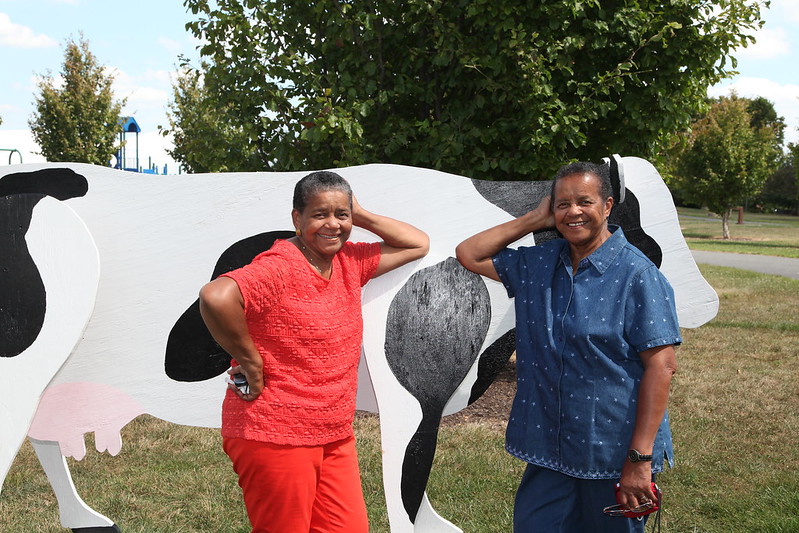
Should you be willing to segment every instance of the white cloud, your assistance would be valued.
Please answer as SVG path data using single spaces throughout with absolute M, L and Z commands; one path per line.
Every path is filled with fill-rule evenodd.
M 772 0 L 770 10 L 778 15 L 781 20 L 790 20 L 794 22 L 799 22 L 799 3 L 795 0 Z
M 175 77 L 176 71 L 170 71 L 161 69 L 157 70 L 152 69 L 148 69 L 144 74 L 144 79 L 148 81 L 152 81 L 164 86 L 171 86 L 172 80 Z
M 176 41 L 176 40 L 164 37 L 159 37 L 156 42 L 161 46 L 168 52 L 174 55 L 179 53 L 184 49 L 180 42 Z
M 780 84 L 764 78 L 740 77 L 733 82 L 711 87 L 708 91 L 708 95 L 712 97 L 725 96 L 734 90 L 740 97 L 752 98 L 760 96 L 765 98 L 772 102 L 778 115 L 783 117 L 786 123 L 785 138 L 786 143 L 799 143 L 799 84 Z
M 765 27 L 754 34 L 756 41 L 755 43 L 745 48 L 739 48 L 734 55 L 741 60 L 743 58 L 756 60 L 771 59 L 790 54 L 790 48 L 789 39 L 785 29 L 781 28 L 772 29 Z
M 156 131 L 157 124 L 165 124 L 164 110 L 171 97 L 171 86 L 169 82 L 169 73 L 165 71 L 150 70 L 141 76 L 132 76 L 123 71 L 116 70 L 113 88 L 115 96 L 120 99 L 125 97 L 127 100 L 122 112 L 124 116 L 134 116 L 142 129 L 148 131 Z
M 43 34 L 35 34 L 31 28 L 13 23 L 8 15 L 4 13 L 0 13 L 0 45 L 18 48 L 43 48 L 57 46 L 58 44 L 55 40 L 48 36 Z
M 136 88 L 131 92 L 127 96 L 126 108 L 134 111 L 153 110 L 163 111 L 162 110 L 169 98 L 169 93 L 163 90 L 157 88 L 140 86 Z

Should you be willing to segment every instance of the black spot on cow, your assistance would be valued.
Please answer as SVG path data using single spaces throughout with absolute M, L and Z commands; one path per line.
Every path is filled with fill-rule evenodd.
M 662 261 L 662 250 L 656 241 L 641 228 L 641 220 L 640 205 L 636 196 L 628 189 L 626 189 L 626 197 L 624 202 L 613 207 L 609 219 L 609 223 L 618 225 L 623 229 L 625 236 L 629 242 L 640 250 L 660 269 Z
M 68 168 L 49 168 L 35 171 L 9 174 L 0 178 L 0 197 L 15 194 L 42 194 L 61 200 L 85 196 L 88 191 L 88 182 L 85 177 Z
M 41 331 L 46 311 L 46 293 L 38 268 L 30 255 L 26 239 L 26 234 L 30 226 L 34 208 L 45 195 L 64 200 L 85 195 L 89 189 L 86 178 L 67 168 L 52 168 L 29 172 L 8 174 L 0 178 L 0 332 L 0 357 L 14 357 L 25 351 L 35 340 Z
M 387 362 L 398 382 L 416 398 L 422 408 L 423 418 L 408 446 L 403 463 L 402 490 L 403 505 L 411 521 L 415 521 L 432 465 L 440 420 L 445 406 L 476 360 L 486 336 L 491 316 L 490 300 L 487 288 L 480 277 L 466 270 L 452 257 L 442 262 L 414 273 L 393 299 L 389 308 L 386 326 L 385 354 Z
M 0 333 L 0 357 L 14 357 L 25 351 L 37 338 L 43 324 L 46 310 L 46 298 L 45 289 L 38 269 L 29 252 L 25 236 L 29 228 L 34 207 L 45 196 L 26 194 L 0 197 L 0 265 Z
M 514 328 L 504 334 L 490 345 L 480 356 L 478 363 L 478 371 L 477 378 L 473 384 L 468 404 L 470 405 L 482 396 L 500 373 L 505 367 L 516 348 L 516 329 Z
M 165 357 L 165 371 L 167 376 L 176 381 L 189 382 L 203 381 L 220 375 L 225 372 L 230 365 L 231 357 L 214 340 L 202 319 L 199 308 L 199 298 L 180 316 L 168 335 Z M 224 251 L 217 262 L 210 279 L 215 279 L 220 275 L 249 264 L 256 256 L 272 247 L 275 240 L 288 238 L 294 235 L 294 231 L 274 231 L 256 235 L 237 242 Z
M 541 200 L 551 193 L 552 181 L 490 181 L 473 179 L 472 183 L 479 194 L 488 201 L 514 217 L 519 217 L 532 210 L 540 204 Z M 538 244 L 560 237 L 559 233 L 553 229 L 534 232 L 534 241 Z

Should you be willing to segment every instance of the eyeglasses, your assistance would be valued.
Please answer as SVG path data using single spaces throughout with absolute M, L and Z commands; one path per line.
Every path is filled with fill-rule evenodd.
M 652 489 L 657 499 L 655 501 L 649 500 L 645 501 L 634 508 L 624 508 L 621 504 L 617 504 L 605 507 L 603 511 L 606 515 L 615 517 L 639 518 L 660 510 L 662 503 L 662 493 L 658 486 L 653 481 Z M 619 486 L 617 483 L 616 488 L 618 494 Z
M 603 512 L 610 516 L 621 516 L 631 518 L 635 518 L 645 516 L 660 509 L 657 503 L 650 500 L 632 509 L 624 508 L 619 504 L 612 505 L 604 508 Z

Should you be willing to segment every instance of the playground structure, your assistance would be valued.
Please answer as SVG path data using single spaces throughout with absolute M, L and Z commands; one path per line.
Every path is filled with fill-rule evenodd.
M 119 117 L 118 122 L 120 129 L 118 134 L 119 146 L 114 156 L 114 160 L 109 163 L 110 167 L 115 169 L 146 174 L 168 174 L 168 167 L 165 163 L 161 168 L 152 163 L 152 158 L 148 156 L 148 164 L 146 168 L 141 166 L 139 152 L 139 134 L 142 130 L 136 121 L 134 117 Z M 22 152 L 15 148 L 0 148 L 0 152 L 9 152 L 7 165 L 18 164 L 23 164 L 23 159 Z M 128 157 L 127 148 L 127 133 L 135 133 L 135 149 L 133 157 Z M 15 153 L 19 161 L 13 161 Z M 5 163 L 4 159 L 0 159 L 0 162 Z
M 140 163 L 139 150 L 139 134 L 142 130 L 133 116 L 129 117 L 120 117 L 118 123 L 120 127 L 119 136 L 119 147 L 115 155 L 115 162 L 111 167 L 120 170 L 150 174 L 159 174 L 159 170 L 158 166 L 153 164 L 151 158 L 148 158 L 148 167 L 142 167 Z M 135 133 L 135 155 L 132 157 L 128 157 L 127 148 L 127 133 Z M 165 163 L 162 174 L 167 174 L 167 166 Z
M 11 165 L 12 163 L 12 157 L 15 152 L 19 158 L 19 164 L 23 164 L 22 156 L 20 151 L 16 149 L 0 148 L 0 152 L 9 152 L 8 164 Z

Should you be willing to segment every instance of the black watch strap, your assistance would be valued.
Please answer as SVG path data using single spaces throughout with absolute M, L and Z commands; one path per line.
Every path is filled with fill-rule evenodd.
M 643 462 L 652 461 L 653 455 L 648 455 L 642 454 L 634 449 L 630 449 L 628 453 L 628 457 L 631 462 Z

